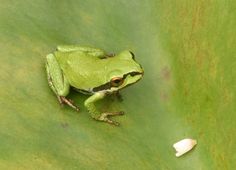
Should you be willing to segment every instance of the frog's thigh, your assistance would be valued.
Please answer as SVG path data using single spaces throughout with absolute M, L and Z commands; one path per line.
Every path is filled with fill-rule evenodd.
M 63 74 L 61 69 L 54 55 L 53 54 L 49 54 L 46 56 L 47 64 L 46 62 L 46 67 L 48 78 L 49 84 L 52 89 L 56 95 L 61 96 L 67 96 L 69 92 L 70 86 L 66 78 Z
M 57 49 L 58 51 L 63 52 L 71 52 L 76 51 L 85 52 L 92 56 L 97 57 L 102 57 L 106 54 L 105 53 L 103 50 L 95 48 L 88 47 L 76 45 L 65 45 L 63 46 L 58 46 Z

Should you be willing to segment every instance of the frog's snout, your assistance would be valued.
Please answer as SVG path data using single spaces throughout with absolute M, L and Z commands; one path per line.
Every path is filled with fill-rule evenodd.
M 144 71 L 141 66 L 142 71 L 141 72 L 142 75 L 144 75 Z

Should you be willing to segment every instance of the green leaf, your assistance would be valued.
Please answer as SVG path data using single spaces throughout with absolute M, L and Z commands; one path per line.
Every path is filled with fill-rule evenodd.
M 15 169 L 19 170 L 46 169 L 134 169 L 188 170 L 234 169 L 236 165 L 235 143 L 236 121 L 236 87 L 236 62 L 235 58 L 236 50 L 236 2 L 228 0 L 201 0 L 197 1 L 189 0 L 176 1 L 170 0 L 121 0 L 117 1 L 105 0 L 70 0 L 66 1 L 46 0 L 20 0 L 16 1 L 8 0 L 2 0 L 0 7 L 0 49 L 1 53 L 0 86 L 0 169 Z M 125 49 L 133 51 L 136 55 L 137 61 L 142 64 L 145 71 L 144 78 L 138 83 L 122 91 L 124 101 L 120 102 L 109 97 L 100 103 L 100 108 L 106 110 L 124 110 L 126 115 L 113 118 L 121 123 L 120 128 L 93 120 L 84 107 L 83 103 L 87 96 L 73 92 L 71 96 L 81 108 L 82 112 L 78 113 L 70 108 L 60 106 L 55 96 L 48 86 L 45 71 L 45 56 L 61 44 L 73 44 L 88 45 L 103 49 L 109 52 L 118 52 Z M 192 151 L 179 158 L 175 158 L 175 152 L 172 146 L 175 142 L 188 137 L 196 139 L 199 143 Z

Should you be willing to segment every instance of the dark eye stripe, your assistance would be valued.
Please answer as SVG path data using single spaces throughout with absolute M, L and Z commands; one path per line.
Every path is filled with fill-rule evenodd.
M 129 75 L 133 77 L 134 76 L 142 74 L 143 73 L 137 72 L 131 72 L 126 74 L 122 77 L 125 78 Z
M 110 87 L 113 87 L 111 83 L 109 82 L 107 83 L 106 83 L 102 85 L 96 87 L 91 90 L 94 92 L 105 90 L 110 89 L 112 88 Z M 129 75 L 134 76 L 142 74 L 143 73 L 137 72 L 131 72 L 129 73 L 128 73 L 123 76 L 123 80 L 125 80 L 125 78 Z
M 92 91 L 95 92 L 104 90 L 109 89 L 112 87 L 110 83 L 110 82 L 107 83 L 102 85 L 94 88 L 93 89 Z

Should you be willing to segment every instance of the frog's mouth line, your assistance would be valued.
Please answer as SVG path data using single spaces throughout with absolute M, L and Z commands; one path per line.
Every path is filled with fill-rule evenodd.
M 140 75 L 140 78 L 139 78 L 135 81 L 131 83 L 126 86 L 123 87 L 123 88 L 135 83 L 140 80 L 142 76 L 144 73 L 145 72 L 131 72 L 126 74 L 123 76 L 123 80 L 124 79 L 128 76 L 134 77 Z M 96 87 L 91 90 L 94 92 L 96 92 L 104 90 L 111 89 L 113 87 L 111 83 L 109 82 L 107 83 L 106 83 L 100 86 Z

